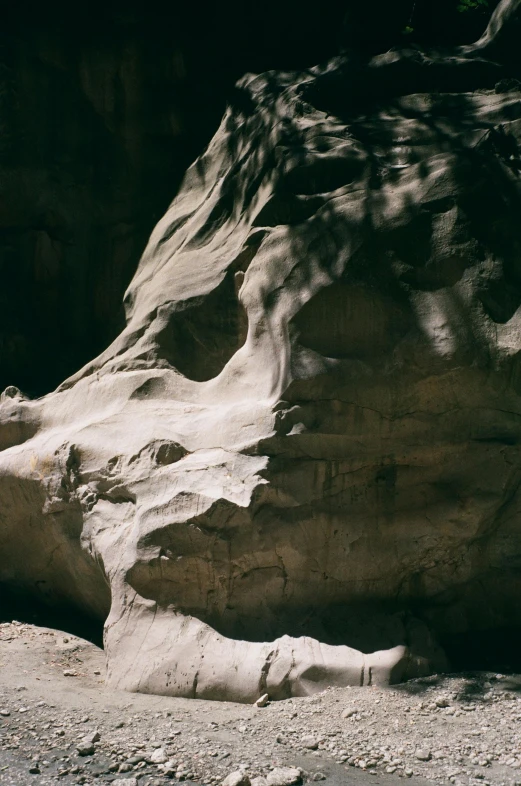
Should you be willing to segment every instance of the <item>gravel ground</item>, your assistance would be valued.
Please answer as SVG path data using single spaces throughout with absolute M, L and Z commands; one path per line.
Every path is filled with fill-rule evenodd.
M 376 687 L 332 689 L 312 697 L 269 703 L 264 707 L 127 694 L 103 686 L 104 654 L 97 646 L 64 632 L 14 622 L 0 624 L 0 780 L 1 786 L 109 783 L 124 786 L 165 786 L 182 780 L 217 785 L 233 773 L 240 773 L 227 781 L 227 786 L 247 786 L 249 777 L 254 786 L 287 786 L 291 783 L 323 781 L 325 786 L 345 783 L 396 786 L 399 778 L 417 786 L 438 783 L 521 786 L 521 676 L 479 672 L 438 676 L 384 689 Z

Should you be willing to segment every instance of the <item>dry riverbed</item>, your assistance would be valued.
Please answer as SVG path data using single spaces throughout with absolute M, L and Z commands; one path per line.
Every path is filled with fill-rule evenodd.
M 484 672 L 434 677 L 389 688 L 359 688 L 331 689 L 316 696 L 271 703 L 264 707 L 129 694 L 104 687 L 104 654 L 98 647 L 71 634 L 16 622 L 0 624 L 0 782 L 2 786 L 112 783 L 116 786 L 163 786 L 185 780 L 200 784 L 219 784 L 234 772 L 236 784 L 259 786 L 288 786 L 292 783 L 322 781 L 325 786 L 346 783 L 391 786 L 406 782 L 420 786 L 428 783 L 521 786 L 521 677 Z

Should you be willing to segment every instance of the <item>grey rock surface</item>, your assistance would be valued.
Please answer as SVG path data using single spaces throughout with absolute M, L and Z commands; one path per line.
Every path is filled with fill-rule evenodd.
M 126 328 L 106 351 L 46 397 L 32 402 L 10 387 L 0 402 L 0 580 L 104 618 L 109 683 L 127 690 L 254 703 L 265 692 L 271 700 L 312 693 L 326 687 L 394 682 L 447 667 L 435 636 L 521 622 L 520 581 L 521 277 L 519 272 L 521 96 L 517 88 L 495 91 L 512 69 L 488 53 L 518 13 L 519 3 L 502 2 L 481 42 L 448 55 L 390 51 L 362 66 L 340 59 L 307 71 L 244 77 L 209 149 L 189 169 L 180 193 L 154 231 L 125 298 Z

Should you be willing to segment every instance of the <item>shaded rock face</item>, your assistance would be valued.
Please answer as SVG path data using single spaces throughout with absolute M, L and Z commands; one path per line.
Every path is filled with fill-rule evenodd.
M 127 689 L 187 696 L 251 701 L 267 691 L 272 698 L 306 694 L 325 686 L 393 681 L 447 666 L 435 637 L 520 623 L 520 454 L 520 192 L 521 84 L 510 59 L 499 60 L 497 44 L 517 17 L 519 3 L 502 2 L 479 43 L 452 53 L 391 52 L 361 65 L 342 58 L 304 72 L 275 72 L 243 79 L 214 139 L 188 172 L 179 194 L 154 231 L 125 297 L 126 327 L 109 348 L 49 396 L 30 402 L 13 388 L 4 391 L 0 412 L 0 581 L 24 586 L 107 619 L 105 629 L 109 681 Z

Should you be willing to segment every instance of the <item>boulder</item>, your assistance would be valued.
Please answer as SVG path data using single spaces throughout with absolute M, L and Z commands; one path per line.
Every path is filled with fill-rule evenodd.
M 181 191 L 153 232 L 125 298 L 126 328 L 102 354 L 47 396 L 32 401 L 9 389 L 0 401 L 0 581 L 104 619 L 109 684 L 126 690 L 254 703 L 265 692 L 274 700 L 339 686 L 388 683 L 441 670 L 448 664 L 436 636 L 521 622 L 520 590 L 521 290 L 520 170 L 521 104 L 518 88 L 495 91 L 495 84 L 511 77 L 509 62 L 486 58 L 495 38 L 516 15 L 517 3 L 501 3 L 483 42 L 449 54 L 392 51 L 363 64 L 341 58 L 302 72 L 275 72 L 243 78 L 212 142 L 187 173 Z

